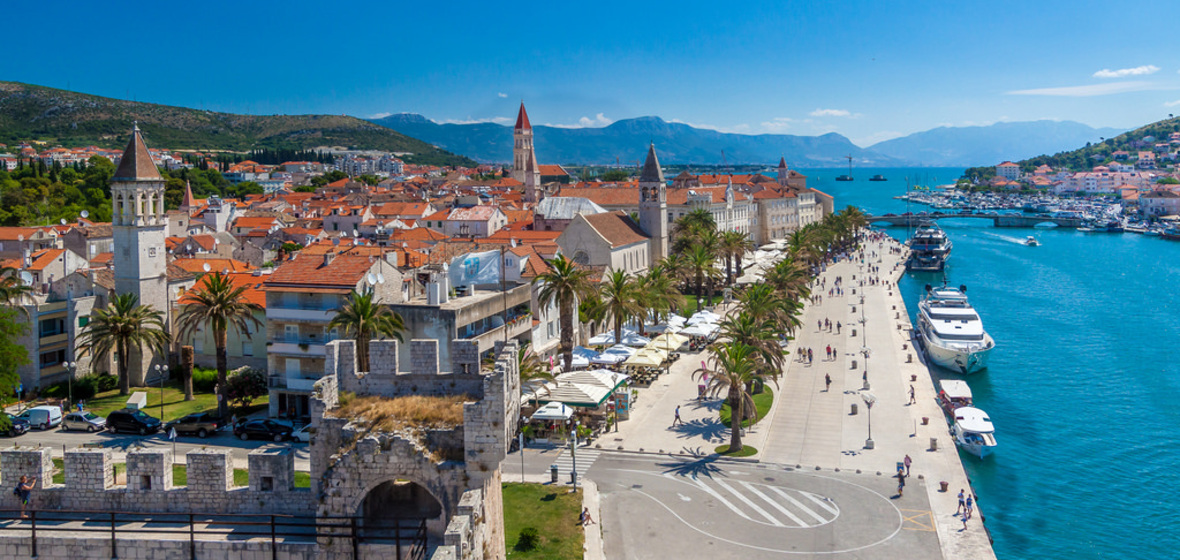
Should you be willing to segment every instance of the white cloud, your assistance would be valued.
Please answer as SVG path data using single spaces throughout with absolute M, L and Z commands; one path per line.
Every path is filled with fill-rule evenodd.
M 475 119 L 470 117 L 466 119 L 447 119 L 439 121 L 440 124 L 468 124 L 487 123 L 506 124 L 514 122 L 513 120 L 507 117 L 495 117 Z
M 1127 81 L 1121 82 L 1063 87 L 1017 90 L 1006 92 L 1010 95 L 1061 96 L 1068 97 L 1085 97 L 1107 95 L 1139 91 L 1170 89 L 1174 88 L 1161 86 L 1152 82 L 1142 81 Z
M 1180 106 L 1180 100 L 1174 100 L 1176 101 L 1165 102 L 1164 105 L 1166 107 L 1171 107 Z
M 592 128 L 604 127 L 613 123 L 615 121 L 607 117 L 602 113 L 598 113 L 593 118 L 585 116 L 581 117 L 576 124 L 544 123 L 544 126 L 548 126 L 556 128 L 574 129 L 577 128 Z
M 381 119 L 393 115 L 393 112 L 382 112 L 373 114 L 364 118 L 371 119 Z
M 500 98 L 507 98 L 508 96 L 506 93 L 500 92 L 496 95 Z
M 783 117 L 779 117 L 770 121 L 766 121 L 761 123 L 762 128 L 767 132 L 776 133 L 782 132 L 791 128 L 791 123 L 794 122 L 794 119 Z
M 1103 69 L 1094 73 L 1092 77 L 1101 78 L 1121 78 L 1129 76 L 1140 76 L 1149 75 L 1159 71 L 1159 67 L 1152 65 L 1143 65 L 1138 67 L 1113 70 L 1107 69 Z
M 851 112 L 847 110 L 837 109 L 817 109 L 810 112 L 809 115 L 815 117 L 849 117 L 853 116 Z

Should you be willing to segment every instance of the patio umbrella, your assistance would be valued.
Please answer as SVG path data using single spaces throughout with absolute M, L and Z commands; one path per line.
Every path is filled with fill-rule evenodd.
M 530 421 L 545 420 L 568 420 L 574 413 L 573 409 L 559 402 L 550 402 L 539 409 L 531 416 Z
M 652 353 L 640 352 L 628 359 L 624 363 L 625 366 L 641 367 L 657 367 L 661 365 L 663 361 L 658 355 Z

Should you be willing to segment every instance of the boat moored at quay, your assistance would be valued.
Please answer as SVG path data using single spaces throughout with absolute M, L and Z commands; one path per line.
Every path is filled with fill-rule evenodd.
M 953 247 L 951 242 L 944 231 L 935 223 L 928 221 L 920 224 L 909 241 L 910 256 L 906 264 L 907 269 L 913 271 L 942 271 Z
M 919 338 L 930 360 L 938 366 L 964 375 L 974 373 L 986 368 L 988 358 L 995 346 L 994 339 L 984 330 L 981 318 L 968 301 L 965 286 L 933 288 L 927 284 L 927 294 L 919 304 L 917 327 Z

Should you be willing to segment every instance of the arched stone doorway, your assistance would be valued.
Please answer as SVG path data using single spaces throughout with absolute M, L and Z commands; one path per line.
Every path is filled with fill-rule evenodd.
M 392 531 L 394 524 L 399 522 L 404 526 L 418 523 L 422 519 L 426 519 L 428 535 L 440 539 L 446 530 L 446 521 L 442 504 L 425 487 L 403 478 L 380 483 L 366 494 L 359 508 L 366 534 L 366 539 L 379 539 L 383 531 Z

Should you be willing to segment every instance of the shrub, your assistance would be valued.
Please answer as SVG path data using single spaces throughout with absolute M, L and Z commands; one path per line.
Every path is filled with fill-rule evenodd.
M 210 393 L 214 391 L 217 383 L 217 371 L 213 369 L 200 368 L 194 367 L 192 376 L 193 378 L 193 387 L 195 392 L 206 393 Z
M 41 395 L 48 398 L 68 398 L 72 395 L 74 400 L 86 400 L 94 398 L 99 393 L 115 389 L 117 385 L 117 377 L 103 373 L 94 373 L 74 379 L 71 389 L 68 382 L 64 381 L 52 384 L 42 390 Z
M 268 394 L 269 389 L 266 375 L 262 371 L 250 368 L 243 368 L 232 373 L 227 380 L 227 399 L 241 407 L 248 407 L 256 398 Z
M 533 527 L 525 527 L 520 532 L 514 548 L 519 551 L 530 551 L 536 549 L 540 543 L 540 538 L 539 531 Z

